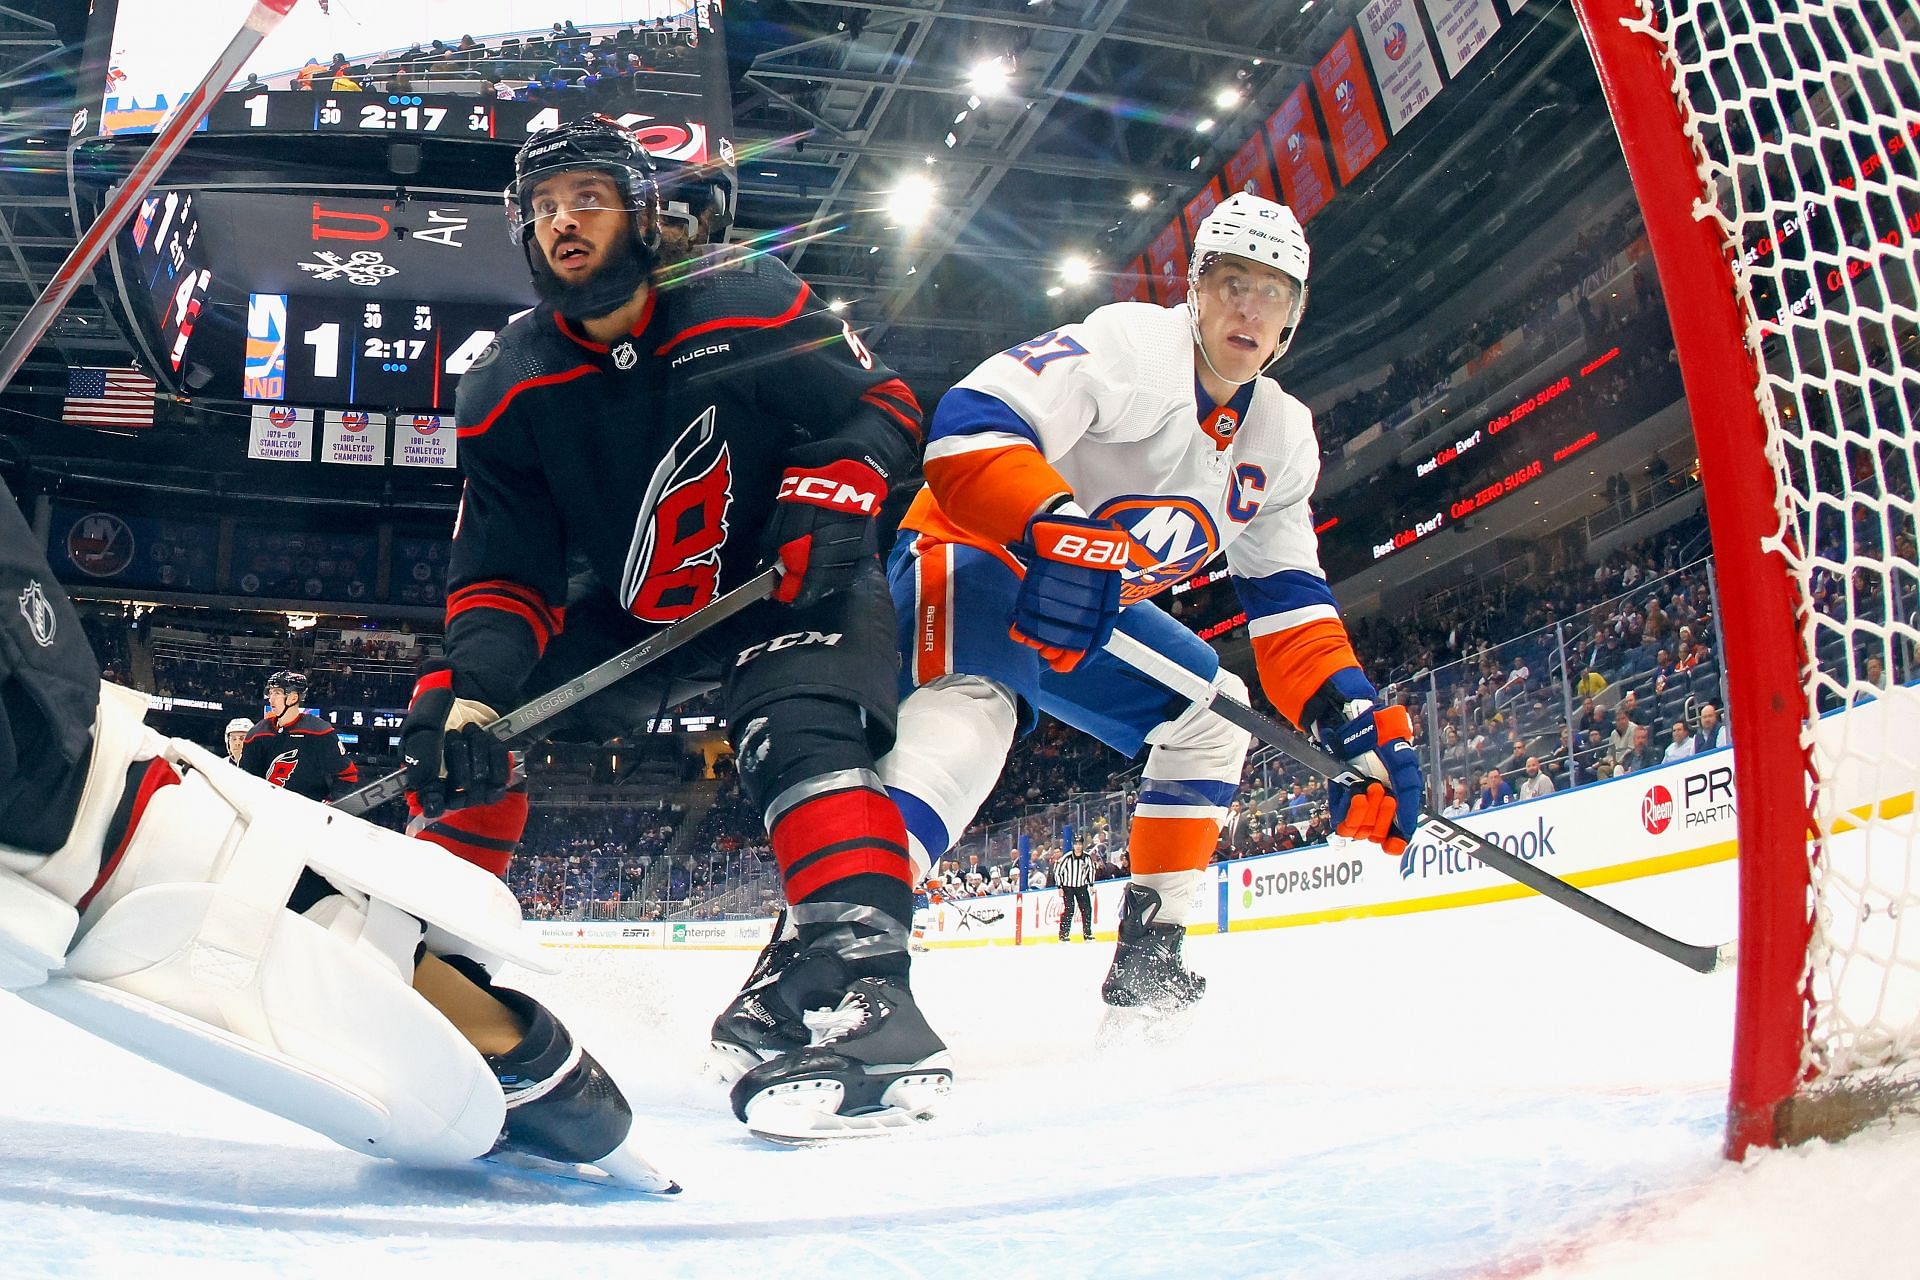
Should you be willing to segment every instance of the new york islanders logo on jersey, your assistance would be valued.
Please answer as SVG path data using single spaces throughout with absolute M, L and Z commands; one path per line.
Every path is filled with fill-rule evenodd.
M 1133 563 L 1123 570 L 1122 605 L 1130 605 L 1146 599 L 1194 574 L 1220 550 L 1218 529 L 1203 505 L 1194 499 L 1176 496 L 1121 495 L 1101 504 L 1093 514 L 1096 519 L 1111 519 L 1127 530 L 1138 546 Z

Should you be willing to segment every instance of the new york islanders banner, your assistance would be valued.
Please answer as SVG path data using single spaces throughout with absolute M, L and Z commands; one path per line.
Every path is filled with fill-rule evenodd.
M 253 407 L 249 431 L 248 458 L 258 460 L 304 462 L 311 460 L 314 434 L 314 410 L 275 404 L 260 404 Z

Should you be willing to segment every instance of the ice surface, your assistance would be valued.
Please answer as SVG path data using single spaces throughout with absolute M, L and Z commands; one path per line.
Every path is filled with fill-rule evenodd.
M 0 1101 L 0 1276 L 45 1276 L 493 1276 L 1290 1276 L 1394 1280 L 1401 1277 L 1905 1277 L 1920 1274 L 1920 1138 L 1886 1132 L 1728 1165 L 1718 1157 L 1734 980 L 1695 975 L 1546 903 L 1530 902 L 1190 941 L 1190 958 L 1212 984 L 1191 1025 L 1166 1043 L 1097 1047 L 1107 943 L 937 952 L 916 961 L 916 988 L 957 1058 L 962 1085 L 944 1119 L 905 1135 L 795 1151 L 749 1139 L 702 1070 L 705 1028 L 751 962 L 746 953 L 564 952 L 560 976 L 526 980 L 629 1086 L 654 1159 L 687 1187 L 678 1199 L 630 1198 L 478 1170 L 419 1174 L 360 1157 L 94 1042 L 13 999 L 0 996 L 8 1084 Z M 1732 936 L 1732 868 L 1722 866 L 1605 889 L 1608 899 L 1691 942 Z

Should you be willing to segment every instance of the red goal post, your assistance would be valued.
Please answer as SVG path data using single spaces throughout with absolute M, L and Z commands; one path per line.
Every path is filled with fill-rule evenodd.
M 1920 584 L 1914 563 L 1916 407 L 1920 407 L 1920 332 L 1915 316 L 1920 199 L 1914 163 L 1920 130 L 1920 20 L 1899 0 L 1574 0 L 1629 167 L 1667 303 L 1698 451 L 1723 604 L 1720 622 L 1739 804 L 1740 884 L 1739 972 L 1726 1153 L 1847 1132 L 1910 1101 L 1920 1058 L 1920 876 L 1911 808 L 1916 761 L 1897 729 L 1920 718 L 1909 688 L 1920 643 L 1911 604 Z M 1902 911 L 1912 905 L 1913 937 L 1901 938 Z

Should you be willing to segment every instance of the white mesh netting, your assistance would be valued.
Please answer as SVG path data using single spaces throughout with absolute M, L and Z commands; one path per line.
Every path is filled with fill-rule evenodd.
M 1665 49 L 1707 194 L 1695 213 L 1717 220 L 1734 258 L 1778 487 L 1782 546 L 1801 587 L 1816 837 L 1811 845 L 1814 935 L 1808 961 L 1807 1089 L 1862 1084 L 1920 1068 L 1920 873 L 1912 799 L 1920 766 L 1920 569 L 1916 565 L 1916 413 L 1920 411 L 1920 178 L 1920 13 L 1909 3 L 1742 0 L 1662 0 L 1642 12 Z M 1739 601 L 1728 601 L 1727 626 L 1738 626 Z

